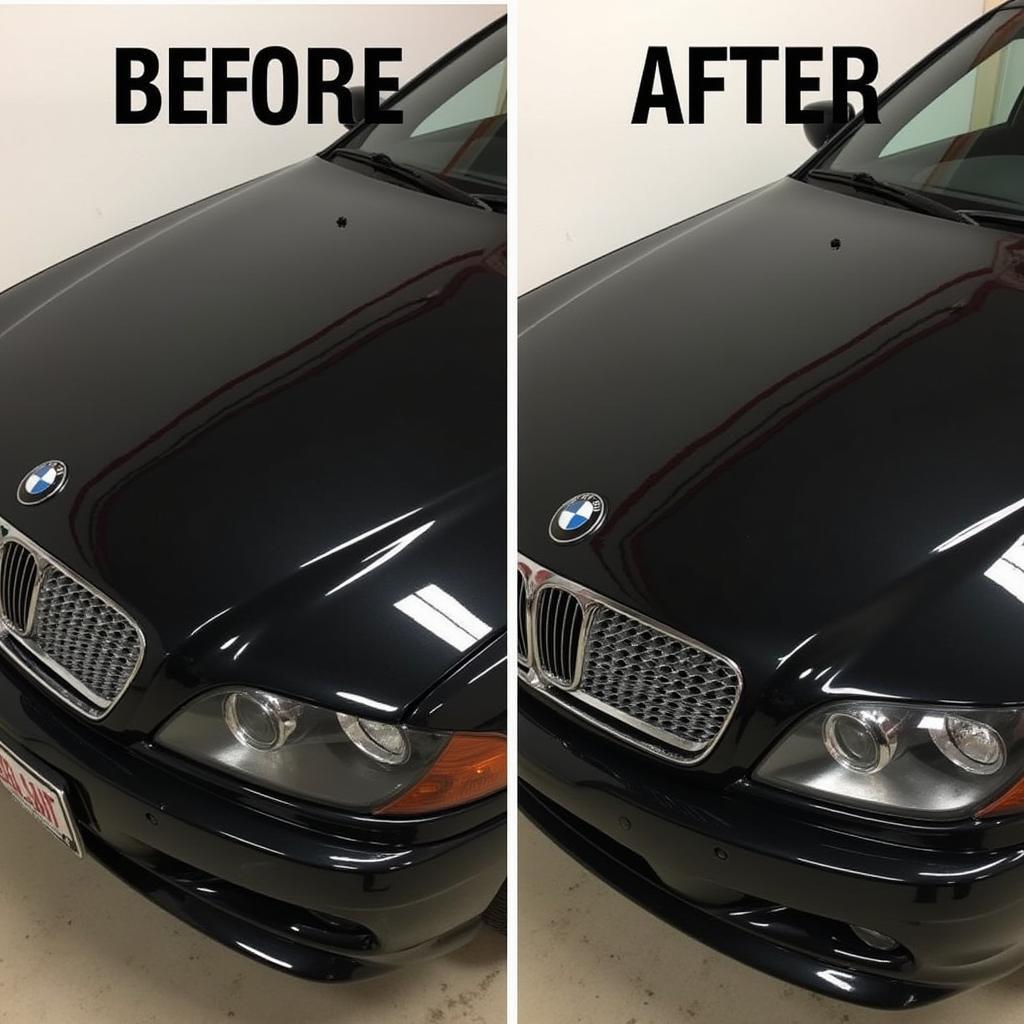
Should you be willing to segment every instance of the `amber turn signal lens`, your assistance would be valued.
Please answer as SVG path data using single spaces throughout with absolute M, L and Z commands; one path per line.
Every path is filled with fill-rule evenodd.
M 404 815 L 430 813 L 450 808 L 476 800 L 501 790 L 506 786 L 507 772 L 507 746 L 505 736 L 496 734 L 456 733 L 452 738 L 424 777 L 410 789 L 391 802 L 373 812 L 380 815 Z
M 1024 779 L 1021 779 L 995 800 L 977 812 L 976 818 L 986 818 L 1002 816 L 1024 812 Z

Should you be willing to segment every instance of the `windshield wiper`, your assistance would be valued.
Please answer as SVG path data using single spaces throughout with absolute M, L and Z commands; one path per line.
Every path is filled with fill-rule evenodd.
M 482 209 L 490 209 L 487 204 L 478 198 L 449 183 L 439 176 L 395 162 L 386 153 L 368 153 L 363 151 L 340 148 L 329 155 L 331 160 L 344 159 L 360 163 L 371 168 L 376 172 L 383 174 L 417 188 L 423 192 Z
M 1024 233 L 1024 214 L 1017 214 L 1009 212 L 981 209 L 963 209 L 958 212 L 978 225 L 987 223 L 1008 225 L 1018 232 Z
M 846 185 L 857 190 L 895 201 L 909 209 L 944 219 L 965 223 L 973 223 L 970 217 L 938 201 L 929 198 L 920 194 L 880 180 L 865 172 L 849 172 L 825 170 L 812 170 L 805 176 L 810 179 Z

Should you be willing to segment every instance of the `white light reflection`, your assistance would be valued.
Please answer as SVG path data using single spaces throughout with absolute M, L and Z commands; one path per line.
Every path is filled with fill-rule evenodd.
M 871 957 L 860 953 L 835 948 L 835 953 L 845 957 L 886 965 L 891 964 L 891 960 L 884 958 Z
M 420 512 L 423 508 L 416 508 L 398 517 L 371 529 L 301 564 L 300 568 L 305 568 L 340 551 L 356 544 L 367 538 L 388 528 Z
M 800 863 L 815 867 L 847 874 L 855 875 L 859 877 L 866 876 L 877 880 L 891 882 L 898 882 L 903 881 L 897 877 L 867 872 L 861 869 L 846 868 L 837 864 L 831 864 L 819 862 L 807 858 L 799 857 L 796 860 Z
M 233 656 L 233 660 L 237 661 L 238 659 L 250 645 L 251 641 L 247 641 L 239 647 L 239 648 Z
M 817 634 L 812 634 L 795 647 L 795 648 L 786 655 L 778 660 L 780 666 L 784 664 L 801 649 L 816 638 Z
M 456 599 L 436 585 L 431 584 L 396 602 L 394 606 L 440 639 L 462 653 L 467 650 L 491 631 L 491 627 L 478 618 Z
M 189 636 L 194 636 L 211 623 L 229 612 L 231 609 L 230 607 L 222 610 L 209 618 L 202 623 L 191 632 Z
M 1024 537 L 1022 537 L 998 560 L 984 573 L 986 577 L 1006 590 L 1020 601 L 1024 603 Z
M 221 645 L 220 649 L 223 651 L 227 650 L 241 638 L 238 636 L 234 636 Z
M 360 694 L 338 691 L 337 696 L 347 701 L 365 706 L 369 709 L 377 711 L 390 712 L 394 712 L 398 710 L 397 706 L 370 699 Z
M 294 969 L 293 964 L 287 962 L 276 958 L 244 943 L 236 940 L 236 945 L 240 948 L 274 965 L 290 970 Z
M 417 595 L 442 614 L 446 616 L 476 639 L 480 639 L 491 632 L 491 627 L 476 616 L 467 608 L 457 600 L 437 585 L 431 584 L 417 591 Z
M 286 855 L 282 851 L 261 845 L 245 838 L 224 832 L 220 834 L 225 838 L 252 848 L 278 856 L 282 857 Z
M 507 660 L 507 656 L 503 656 L 497 661 L 480 672 L 465 684 L 467 688 L 494 669 L 500 666 Z
M 1024 507 L 1024 498 L 986 517 L 962 531 L 933 549 L 933 553 L 942 553 L 975 536 L 984 530 L 1006 518 Z
M 823 980 L 844 991 L 848 992 L 853 990 L 853 986 L 852 981 L 853 975 L 833 969 L 828 969 L 816 972 L 817 976 Z
M 366 863 L 379 864 L 390 863 L 394 861 L 400 861 L 410 856 L 412 851 L 408 849 L 404 849 L 380 854 L 364 853 L 351 857 L 339 854 L 329 855 L 329 860 L 339 863 L 362 864 Z
M 331 596 L 352 583 L 365 576 L 381 565 L 395 557 L 434 525 L 436 521 L 430 521 L 382 548 L 367 557 L 363 562 L 370 562 L 366 566 L 328 591 L 324 596 Z
M 920 871 L 920 877 L 943 878 L 961 878 L 973 875 L 982 874 L 993 870 L 1011 859 L 1007 857 L 1002 857 L 979 867 L 950 872 Z
M 871 690 L 853 686 L 840 686 L 834 685 L 841 674 L 842 670 L 838 670 L 822 684 L 822 692 L 839 695 L 865 697 L 877 700 L 905 700 L 905 694 L 884 692 L 879 690 Z

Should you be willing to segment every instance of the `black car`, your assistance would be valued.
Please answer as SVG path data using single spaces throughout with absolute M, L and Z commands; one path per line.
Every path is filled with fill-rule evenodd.
M 852 1002 L 893 1009 L 924 1004 L 1013 971 L 1024 959 L 1024 475 L 1021 458 L 1024 418 L 1024 3 L 1016 0 L 974 23 L 883 95 L 877 126 L 829 110 L 821 151 L 793 176 L 617 251 L 530 293 L 520 304 L 519 609 L 521 807 L 549 836 L 609 883 L 679 929 L 776 977 Z
M 405 112 L 403 124 L 360 125 L 319 155 L 146 224 L 45 271 L 0 295 L 0 782 L 72 851 L 92 857 L 175 916 L 253 958 L 304 978 L 344 980 L 450 950 L 472 936 L 505 878 L 506 561 L 505 556 L 505 27 L 499 21 L 442 59 L 391 100 Z

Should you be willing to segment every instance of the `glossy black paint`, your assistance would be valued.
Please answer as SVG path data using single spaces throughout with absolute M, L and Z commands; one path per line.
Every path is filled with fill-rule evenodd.
M 1013 471 L 1024 382 L 1024 352 L 1018 342 L 1024 283 L 1016 258 L 1024 251 L 1020 236 L 939 220 L 787 180 L 621 251 L 546 286 L 522 302 L 521 403 L 530 411 L 520 426 L 520 547 L 530 558 L 731 655 L 744 667 L 746 707 L 779 705 L 772 721 L 748 724 L 731 739 L 749 744 L 737 753 L 726 741 L 706 764 L 709 771 L 740 763 L 815 696 L 860 693 L 995 704 L 1014 701 L 1024 649 L 1024 604 L 983 574 L 1024 532 L 1024 508 L 942 554 L 934 550 L 973 524 L 1022 500 L 1024 487 Z M 565 498 L 589 487 L 607 498 L 608 514 L 599 533 L 574 546 L 555 545 L 546 534 L 550 516 Z M 960 648 L 975 650 L 969 694 L 949 666 Z M 564 416 L 564 409 L 590 409 L 590 415 Z
M 171 652 L 198 662 L 197 673 L 267 686 L 338 708 L 349 706 L 339 692 L 370 696 L 393 719 L 457 661 L 453 649 L 393 608 L 394 601 L 431 582 L 445 588 L 488 624 L 503 625 L 505 591 L 496 584 L 503 552 L 504 362 L 497 342 L 504 323 L 504 217 L 419 193 L 313 158 L 121 236 L 39 275 L 0 297 L 4 372 L 0 380 L 0 409 L 21 440 L 0 449 L 0 485 L 11 493 L 5 518 L 135 613 L 146 630 L 152 666 Z M 13 504 L 14 490 L 27 469 L 51 456 L 69 465 L 69 482 L 60 496 L 31 511 Z M 367 569 L 367 557 L 426 528 L 408 548 L 329 597 L 327 592 Z M 109 720 L 112 728 L 132 726 L 145 693 L 137 686 Z M 39 403 L 31 383 L 47 370 L 48 401 Z M 216 658 L 222 644 L 237 635 L 235 648 Z M 147 729 L 167 702 L 139 723 Z
M 751 856 L 717 870 L 690 862 L 677 867 L 745 894 L 762 895 L 766 878 L 753 855 L 766 847 L 754 813 L 786 814 L 793 839 L 779 853 L 790 867 L 830 846 L 824 832 L 796 832 L 805 817 L 840 832 L 831 868 L 766 898 L 847 921 L 844 891 L 854 877 L 868 908 L 881 908 L 842 837 L 973 853 L 995 849 L 1015 857 L 1024 838 L 1020 821 L 921 826 L 797 802 L 758 790 L 744 797 L 750 818 L 703 811 L 704 796 L 746 789 L 748 772 L 791 723 L 821 701 L 863 694 L 949 703 L 1019 704 L 1024 647 L 1024 599 L 985 575 L 1024 535 L 1024 478 L 1018 470 L 1024 391 L 1024 350 L 1019 341 L 1024 312 L 1024 240 L 1017 234 L 949 222 L 787 179 L 612 253 L 525 296 L 520 305 L 519 550 L 540 564 L 721 651 L 742 666 L 745 686 L 735 719 L 712 754 L 694 769 L 663 768 L 557 717 L 542 730 L 529 728 L 537 698 L 528 698 L 520 735 L 524 777 L 547 803 L 534 816 L 574 853 L 628 892 L 627 869 L 599 866 L 609 847 L 594 850 L 564 823 L 575 816 L 605 837 L 625 804 L 675 821 L 677 829 L 633 830 L 629 844 L 647 862 L 658 890 L 629 893 L 668 917 L 685 895 L 661 862 L 693 831 L 743 847 Z M 909 989 L 863 982 L 847 992 L 816 977 L 800 955 L 843 963 L 826 944 L 781 959 L 771 940 L 706 939 L 763 968 L 841 998 L 900 1007 Z M 948 929 L 942 938 L 961 971 L 930 973 L 927 961 L 892 972 L 948 993 L 1024 964 L 1023 930 L 1001 920 L 1000 955 L 964 967 L 983 939 Z M 555 545 L 546 534 L 551 513 L 567 498 L 586 489 L 603 494 L 609 506 L 602 530 L 577 545 Z M 963 900 L 963 912 L 994 896 L 1016 903 L 1023 883 L 1003 869 L 1001 889 L 966 873 L 953 891 L 936 892 L 908 879 L 904 913 L 918 915 L 931 898 Z M 680 927 L 701 936 L 701 929 L 677 906 Z M 575 736 L 587 736 L 587 758 L 576 750 Z M 992 516 L 988 527 L 950 541 Z
M 504 793 L 470 806 L 458 814 L 391 822 L 324 811 L 263 795 L 220 775 L 187 772 L 177 759 L 156 757 L 145 742 L 126 747 L 122 738 L 82 722 L 0 661 L 0 740 L 52 781 L 64 782 L 87 852 L 151 900 L 212 937 L 258 961 L 301 977 L 327 981 L 347 980 L 441 953 L 468 941 L 505 875 Z
M 138 678 L 106 719 L 86 724 L 0 660 L 0 740 L 68 785 L 88 850 L 125 880 L 191 924 L 251 956 L 306 977 L 334 980 L 443 951 L 467 939 L 504 878 L 504 793 L 444 814 L 388 822 L 281 799 L 171 757 L 151 744 L 157 727 L 198 692 L 227 683 L 246 683 L 339 710 L 450 730 L 505 730 L 505 216 L 437 198 L 316 156 L 127 232 L 0 294 L 0 515 L 131 612 L 146 632 L 147 654 Z M 462 653 L 397 610 L 394 603 L 430 584 L 439 586 L 492 628 L 474 648 Z M 68 485 L 38 508 L 18 506 L 14 495 L 25 472 L 50 457 L 68 464 Z M 462 51 L 462 46 L 410 85 L 403 95 Z M 500 21 L 465 45 L 502 29 Z

